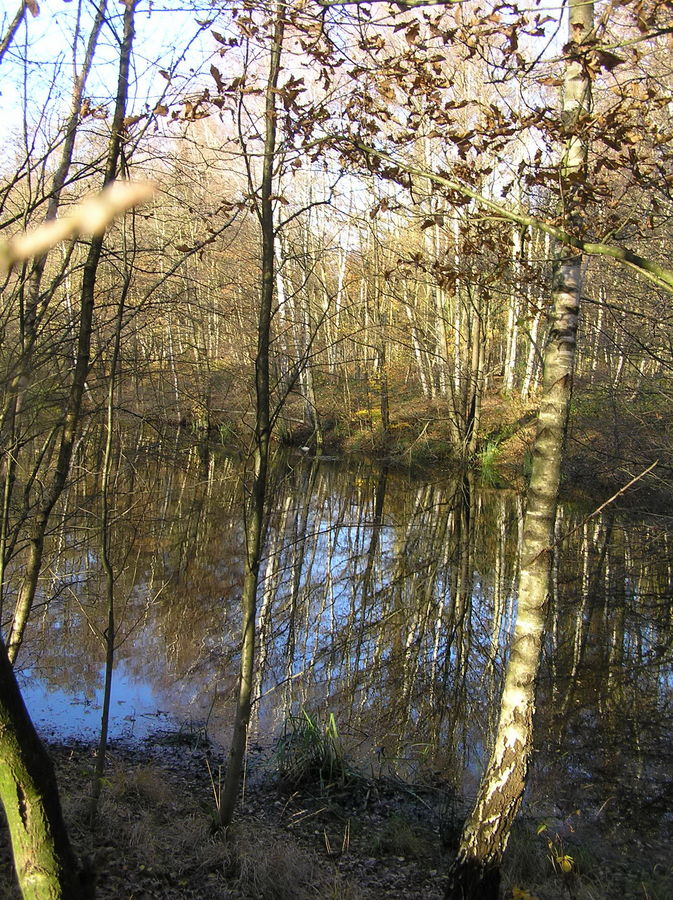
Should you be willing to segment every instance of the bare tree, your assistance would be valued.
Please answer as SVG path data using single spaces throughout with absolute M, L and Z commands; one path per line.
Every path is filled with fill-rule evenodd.
M 244 582 L 241 600 L 242 624 L 241 656 L 236 711 L 228 765 L 219 812 L 220 825 L 227 827 L 231 824 L 239 789 L 250 715 L 254 677 L 257 601 L 259 571 L 262 555 L 268 483 L 269 452 L 271 433 L 270 355 L 271 323 L 275 291 L 275 251 L 276 229 L 274 221 L 274 170 L 276 162 L 277 123 L 277 95 L 285 26 L 286 6 L 284 0 L 278 0 L 274 10 L 268 73 L 265 94 L 264 140 L 262 160 L 262 176 L 258 205 L 258 213 L 261 230 L 261 285 L 257 332 L 257 350 L 255 360 L 255 419 L 252 454 L 252 474 L 245 526 L 246 553 Z

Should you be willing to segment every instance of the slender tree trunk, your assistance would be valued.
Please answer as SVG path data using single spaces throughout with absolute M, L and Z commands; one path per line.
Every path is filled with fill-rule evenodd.
M 538 363 L 538 349 L 537 345 L 538 341 L 540 323 L 542 316 L 542 311 L 538 310 L 535 314 L 529 334 L 529 338 L 530 342 L 528 354 L 525 374 L 521 389 L 521 396 L 523 400 L 527 400 L 533 388 L 533 384 L 537 381 L 536 371 Z
M 45 536 L 52 510 L 63 490 L 68 476 L 79 420 L 89 363 L 97 271 L 104 240 L 104 233 L 92 238 L 83 271 L 77 358 L 65 414 L 58 458 L 50 486 L 45 492 L 37 512 L 30 536 L 29 554 L 24 578 L 21 585 L 8 641 L 8 655 L 12 665 L 16 660 L 35 595 L 44 549 Z M 123 122 L 126 110 L 131 51 L 133 41 L 135 0 L 125 0 L 124 29 L 120 53 L 120 64 L 116 102 L 103 185 L 111 183 L 117 175 L 122 142 Z
M 505 350 L 503 384 L 505 391 L 510 392 L 514 390 L 519 331 L 519 310 L 521 299 L 521 263 L 524 241 L 524 232 L 518 230 L 513 232 L 512 247 L 512 272 L 513 284 L 512 291 L 508 299 L 508 308 L 505 341 Z
M 28 569 L 19 598 L 19 604 L 11 632 L 11 655 L 0 640 L 0 796 L 10 832 L 14 862 L 20 887 L 25 900 L 83 900 L 94 896 L 93 880 L 83 874 L 71 848 L 61 811 L 54 771 L 49 757 L 39 739 L 25 707 L 12 667 L 19 648 L 34 595 L 41 563 L 44 538 L 51 511 L 65 484 L 72 454 L 88 363 L 95 275 L 103 237 L 92 240 L 83 280 L 82 305 L 78 354 L 54 477 L 39 510 L 31 536 Z M 126 96 L 133 29 L 133 0 L 127 0 L 116 110 L 106 172 L 106 184 L 115 175 L 121 139 L 120 135 Z
M 465 458 L 471 457 L 477 449 L 478 431 L 480 422 L 482 397 L 484 386 L 485 330 L 482 318 L 485 314 L 484 310 L 473 305 L 471 309 L 472 321 L 470 327 L 470 336 L 471 348 L 469 370 L 469 374 L 466 374 L 467 400 L 465 412 L 465 433 L 463 453 Z
M 105 670 L 99 741 L 94 770 L 89 815 L 91 827 L 95 828 L 105 766 L 108 734 L 115 651 L 116 627 L 115 602 L 115 580 L 110 551 L 111 537 L 110 504 L 110 477 L 112 466 L 115 391 L 117 384 L 116 375 L 120 357 L 124 315 L 132 273 L 132 249 L 128 249 L 124 242 L 124 258 L 127 262 L 127 270 L 116 313 L 114 338 L 107 391 L 106 420 L 105 424 L 106 432 L 103 465 L 101 476 L 101 561 L 105 579 L 105 595 L 107 603 L 107 623 L 103 635 L 105 651 Z
M 456 859 L 450 869 L 446 897 L 455 900 L 497 900 L 500 880 L 500 865 L 524 790 L 532 746 L 536 680 L 540 661 L 554 542 L 554 525 L 576 347 L 576 336 L 581 290 L 581 253 L 567 253 L 557 261 L 553 284 L 554 317 L 545 353 L 543 384 L 521 552 L 516 625 L 505 677 L 498 727 L 488 766 L 482 779 L 473 810 L 466 821 Z M 565 127 L 573 127 L 590 108 L 590 79 L 579 46 L 593 35 L 593 5 L 583 0 L 570 0 L 569 14 L 570 54 L 566 72 L 563 117 Z M 574 189 L 567 176 L 572 175 L 576 180 L 586 164 L 586 144 L 574 135 L 567 143 L 562 166 L 567 221 L 577 227 L 580 215 L 573 204 Z
M 237 705 L 227 771 L 219 811 L 220 826 L 227 827 L 231 824 L 240 784 L 250 716 L 254 672 L 257 595 L 260 562 L 262 553 L 268 476 L 269 447 L 271 427 L 269 362 L 275 274 L 274 267 L 275 230 L 273 208 L 274 165 L 276 153 L 277 121 L 276 103 L 284 30 L 285 2 L 279 0 L 276 9 L 268 79 L 266 89 L 266 118 L 260 205 L 259 212 L 262 236 L 261 299 L 258 323 L 258 341 L 255 367 L 256 377 L 256 416 L 254 438 L 252 483 L 245 527 L 246 549 L 245 571 L 242 598 L 242 640 Z
M 1 614 L 9 527 L 9 509 L 13 490 L 21 440 L 20 423 L 32 376 L 34 347 L 37 339 L 41 284 L 48 255 L 44 253 L 34 259 L 29 271 L 22 307 L 23 312 L 21 324 L 22 352 L 18 372 L 12 382 L 0 425 L 5 472 L 2 518 L 0 522 L 0 610 Z M 65 129 L 65 137 L 58 166 L 52 180 L 44 223 L 57 218 L 62 192 L 70 169 L 80 117 L 82 100 L 88 76 L 91 69 L 106 8 L 106 0 L 101 0 L 97 9 L 80 73 L 75 75 L 70 114 Z M 63 266 L 64 271 L 70 256 L 66 254 Z M 21 5 L 21 14 L 25 9 L 25 4 Z M 43 303 L 44 310 L 48 303 Z

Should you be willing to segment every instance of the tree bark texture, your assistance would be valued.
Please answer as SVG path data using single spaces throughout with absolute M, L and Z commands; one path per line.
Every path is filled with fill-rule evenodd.
M 70 844 L 62 815 L 53 765 L 37 734 L 24 704 L 4 643 L 0 641 L 0 799 L 3 805 L 10 833 L 15 869 L 24 900 L 88 900 L 94 896 L 94 881 L 79 865 Z
M 446 900 L 497 900 L 500 880 L 500 865 L 526 784 L 529 761 L 532 748 L 536 684 L 545 625 L 548 588 L 553 554 L 554 530 L 562 458 L 571 393 L 581 289 L 581 253 L 565 251 L 556 264 L 553 279 L 554 314 L 544 358 L 543 383 L 523 533 L 515 630 L 505 677 L 499 720 L 490 759 L 478 791 L 474 808 L 465 823 L 457 856 L 450 869 Z M 565 127 L 573 127 L 590 108 L 590 80 L 578 46 L 593 35 L 593 4 L 570 0 L 569 35 L 578 52 L 571 52 L 566 72 L 563 117 Z M 579 212 L 573 208 L 573 190 L 567 176 L 580 174 L 586 162 L 586 145 L 574 134 L 567 142 L 561 168 L 562 180 L 567 190 L 564 197 L 566 220 L 575 227 L 579 221 Z

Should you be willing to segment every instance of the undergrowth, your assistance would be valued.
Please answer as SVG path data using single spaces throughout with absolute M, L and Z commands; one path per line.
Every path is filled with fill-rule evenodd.
M 346 783 L 354 774 L 348 765 L 334 715 L 330 713 L 324 723 L 309 714 L 306 710 L 302 709 L 300 713 L 289 717 L 282 735 L 276 743 L 274 758 L 281 786 L 292 790 L 309 785 L 318 785 L 322 791 L 333 785 Z

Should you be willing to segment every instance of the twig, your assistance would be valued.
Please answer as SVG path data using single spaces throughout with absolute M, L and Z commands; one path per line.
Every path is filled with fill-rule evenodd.
M 632 479 L 607 500 L 598 507 L 577 525 L 548 547 L 544 548 L 538 552 L 528 565 L 535 563 L 544 553 L 550 552 L 560 545 L 565 540 L 581 528 L 589 521 L 630 488 L 634 484 L 650 472 L 659 464 L 659 460 L 657 460 Z
M 569 531 L 555 542 L 554 547 L 556 546 L 580 529 L 589 521 L 598 514 L 621 495 L 626 492 L 629 488 L 655 468 L 658 464 L 660 460 L 657 460 L 632 479 L 607 500 L 603 503 L 576 526 Z

